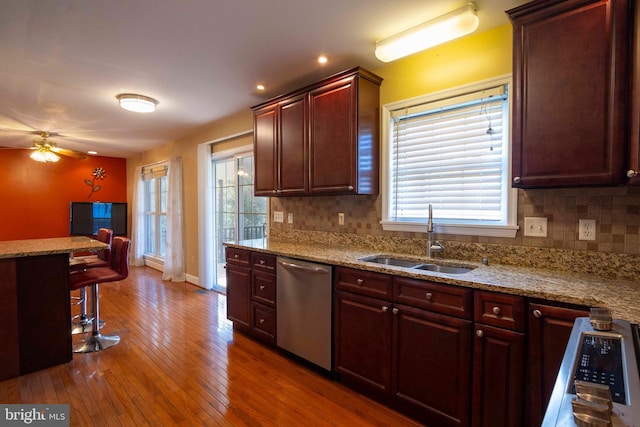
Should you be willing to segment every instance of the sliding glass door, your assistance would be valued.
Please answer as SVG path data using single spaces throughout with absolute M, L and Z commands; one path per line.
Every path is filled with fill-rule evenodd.
M 242 240 L 264 238 L 267 225 L 267 197 L 254 197 L 254 178 L 253 157 L 252 153 L 229 156 L 220 153 L 215 155 L 213 162 L 214 213 L 215 245 L 214 251 L 216 270 L 216 283 L 213 287 L 223 291 L 226 286 L 224 250 L 223 241 Z

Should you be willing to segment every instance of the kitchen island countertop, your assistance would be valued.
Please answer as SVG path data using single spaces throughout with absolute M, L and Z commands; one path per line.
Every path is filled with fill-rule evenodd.
M 91 238 L 82 236 L 73 236 L 71 237 L 48 238 L 42 239 L 33 239 L 0 241 L 0 259 L 25 257 L 29 256 L 48 255 L 62 253 L 67 253 L 77 251 L 93 251 L 108 248 L 107 244 Z
M 608 278 L 596 275 L 561 271 L 500 265 L 484 265 L 480 263 L 440 258 L 430 260 L 426 257 L 397 253 L 382 252 L 364 248 L 334 247 L 329 245 L 275 241 L 268 239 L 257 239 L 223 243 L 227 246 L 333 265 L 431 281 L 472 288 L 579 305 L 607 307 L 611 309 L 613 317 L 627 320 L 634 323 L 640 323 L 640 283 L 629 280 Z M 474 270 L 463 274 L 448 274 L 374 263 L 360 260 L 361 258 L 383 254 L 425 262 L 434 262 L 442 264 L 474 266 Z

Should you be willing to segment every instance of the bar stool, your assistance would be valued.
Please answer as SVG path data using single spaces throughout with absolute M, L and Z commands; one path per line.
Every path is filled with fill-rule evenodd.
M 83 353 L 99 351 L 110 347 L 116 344 L 120 341 L 120 337 L 116 335 L 109 336 L 100 334 L 99 329 L 99 300 L 98 285 L 101 283 L 120 281 L 128 277 L 129 271 L 129 256 L 130 240 L 123 237 L 114 237 L 111 248 L 111 261 L 109 267 L 98 267 L 76 272 L 70 275 L 70 284 L 71 290 L 75 290 L 91 286 L 93 319 L 91 335 L 73 348 L 74 353 Z
M 100 241 L 109 245 L 109 248 L 98 250 L 96 255 L 82 256 L 71 258 L 69 267 L 71 274 L 91 268 L 106 267 L 110 266 L 111 252 L 111 247 L 113 236 L 113 230 L 105 228 L 99 228 L 97 235 L 96 240 Z M 80 314 L 72 317 L 72 334 L 86 333 L 90 329 L 94 316 L 89 317 L 87 313 L 87 301 L 86 286 L 80 289 L 79 297 L 71 297 L 75 300 L 74 305 L 80 305 Z M 99 327 L 104 326 L 104 321 L 100 321 Z

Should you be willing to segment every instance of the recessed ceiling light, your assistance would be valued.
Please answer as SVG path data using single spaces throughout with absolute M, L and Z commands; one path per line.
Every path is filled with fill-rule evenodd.
M 259 91 L 263 91 L 265 90 L 265 86 L 261 84 L 258 84 L 256 87 L 257 90 Z
M 92 155 L 96 155 L 98 154 L 97 151 L 88 151 L 87 154 Z
M 158 101 L 152 98 L 142 95 L 136 94 L 126 93 L 124 94 L 120 94 L 116 96 L 119 102 L 121 108 L 129 111 L 141 113 L 146 113 L 155 112 Z
M 327 56 L 323 55 L 320 55 L 318 58 L 318 62 L 321 64 L 325 64 L 329 61 L 328 60 Z

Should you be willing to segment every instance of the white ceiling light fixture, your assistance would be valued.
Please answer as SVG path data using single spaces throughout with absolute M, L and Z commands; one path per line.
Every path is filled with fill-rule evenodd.
M 474 32 L 479 24 L 475 5 L 471 2 L 462 7 L 439 17 L 382 40 L 376 42 L 375 57 L 384 62 L 389 62 L 415 53 Z
M 154 112 L 159 102 L 153 98 L 142 95 L 129 93 L 121 94 L 116 96 L 119 102 L 120 107 L 126 110 L 139 113 L 147 113 Z

